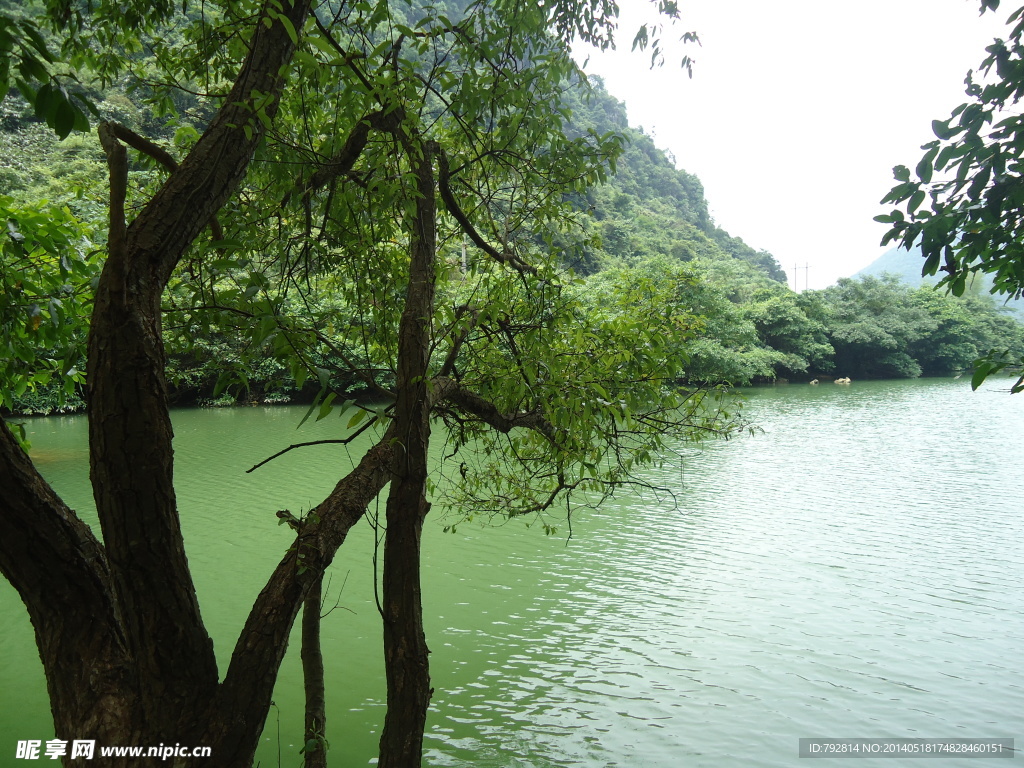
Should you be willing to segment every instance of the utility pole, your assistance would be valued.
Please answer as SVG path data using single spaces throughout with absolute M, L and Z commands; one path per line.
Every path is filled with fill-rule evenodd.
M 801 268 L 795 261 L 794 263 L 793 280 L 793 288 L 794 292 L 799 292 L 799 286 L 798 273 Z M 809 263 L 805 263 L 805 267 L 801 267 L 805 270 L 805 290 L 808 290 L 809 280 Z

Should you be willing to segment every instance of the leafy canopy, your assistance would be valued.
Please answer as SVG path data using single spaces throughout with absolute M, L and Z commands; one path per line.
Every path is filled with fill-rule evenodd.
M 964 295 L 971 274 L 981 272 L 993 276 L 993 292 L 1020 298 L 1024 293 L 1024 117 L 1016 108 L 1024 94 L 1024 6 L 1009 15 L 1009 37 L 992 42 L 977 72 L 969 72 L 966 79 L 968 101 L 954 109 L 949 119 L 932 121 L 935 139 L 922 147 L 925 152 L 913 170 L 903 164 L 893 169 L 896 184 L 881 202 L 899 206 L 875 219 L 891 226 L 882 243 L 895 242 L 908 249 L 919 243 L 924 259 L 922 275 L 945 273 L 939 283 L 957 296 Z M 988 357 L 985 369 L 992 372 L 1009 361 L 996 353 Z M 981 13 L 998 8 L 999 0 L 982 0 Z M 1024 387 L 1023 377 L 1014 390 Z

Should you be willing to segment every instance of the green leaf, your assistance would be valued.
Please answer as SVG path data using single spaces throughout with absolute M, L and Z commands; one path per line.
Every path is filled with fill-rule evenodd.
M 231 382 L 232 378 L 232 372 L 228 370 L 221 372 L 216 382 L 213 392 L 213 398 L 218 397 L 228 386 Z
M 53 126 L 60 139 L 66 138 L 74 129 L 80 113 L 68 102 L 66 98 L 62 98 L 57 105 Z
M 292 43 L 296 45 L 298 44 L 298 37 L 294 26 L 290 20 L 285 15 L 281 14 L 276 17 L 285 29 Z
M 73 130 L 84 133 L 88 133 L 90 129 L 90 125 L 88 117 L 85 111 L 73 104 L 71 104 L 75 114 L 75 118 Z
M 634 38 L 632 45 L 632 50 L 637 50 L 638 48 L 641 50 L 645 49 L 648 43 L 649 38 L 647 25 L 643 24 L 638 30 Z
M 916 167 L 916 173 L 922 183 L 926 184 L 930 182 L 932 178 L 933 168 L 933 163 L 938 153 L 938 146 L 933 146 L 922 158 Z
M 61 97 L 58 89 L 54 88 L 51 84 L 47 82 L 42 85 L 35 94 L 33 105 L 36 116 L 42 120 L 52 125 L 53 121 L 53 116 Z
M 41 82 L 46 82 L 50 79 L 50 74 L 41 60 L 30 54 L 24 53 L 19 63 L 18 71 L 27 79 L 34 79 Z
M 15 84 L 18 90 L 24 99 L 31 104 L 35 104 L 36 94 L 36 90 L 27 82 L 21 79 L 16 79 Z
M 314 399 L 309 408 L 298 424 L 296 429 L 300 428 L 308 419 L 320 404 L 327 393 L 327 384 L 324 384 Z
M 944 141 L 948 140 L 955 135 L 956 131 L 950 129 L 949 121 L 933 120 L 931 126 L 933 132 L 937 138 Z
M 366 411 L 360 408 L 359 407 L 350 419 L 346 426 L 347 429 L 352 429 L 358 425 L 367 415 Z
M 913 214 L 924 201 L 926 194 L 923 190 L 919 190 L 913 194 L 907 204 L 907 209 L 908 213 Z
M 339 57 L 338 51 L 333 46 L 330 41 L 319 35 L 308 35 L 306 39 L 312 45 L 333 59 L 335 59 Z
M 29 39 L 33 48 L 47 61 L 53 61 L 44 39 L 34 24 L 27 20 L 22 20 L 19 24 L 22 30 Z
M 324 400 L 320 407 L 316 420 L 319 421 L 327 417 L 333 409 L 332 403 L 336 397 L 337 393 L 331 392 Z
M 990 363 L 982 363 L 979 361 L 976 366 L 972 376 L 971 383 L 972 390 L 977 390 L 994 370 L 994 369 Z

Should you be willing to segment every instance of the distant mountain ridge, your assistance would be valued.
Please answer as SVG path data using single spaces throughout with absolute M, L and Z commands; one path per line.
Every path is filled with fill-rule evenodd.
M 878 277 L 884 274 L 892 274 L 898 276 L 903 283 L 914 287 L 937 284 L 939 278 L 936 276 L 922 277 L 923 257 L 919 246 L 915 246 L 911 249 L 894 248 L 884 253 L 873 262 L 853 275 L 854 278 L 869 276 Z M 1006 300 L 1005 296 L 991 295 L 996 304 L 1004 304 L 1013 311 L 1019 320 L 1024 321 L 1024 300 Z M 992 284 L 991 278 L 982 274 L 977 290 L 981 294 L 988 294 Z
M 600 135 L 615 131 L 625 138 L 624 150 L 606 184 L 593 186 L 578 202 L 580 208 L 592 212 L 591 233 L 596 235 L 598 244 L 586 247 L 567 263 L 582 274 L 591 274 L 613 264 L 632 264 L 653 256 L 666 256 L 685 261 L 700 259 L 786 285 L 787 277 L 777 259 L 768 251 L 756 249 L 716 225 L 710 213 L 703 186 L 696 176 L 676 167 L 674 161 L 640 128 L 630 126 L 625 105 L 607 91 L 600 77 L 590 77 L 587 90 L 570 89 L 564 95 L 571 117 L 569 132 L 571 136 L 584 136 L 592 131 Z
M 893 248 L 885 252 L 870 264 L 853 275 L 854 278 L 867 276 L 880 277 L 883 273 L 898 275 L 903 283 L 916 287 L 923 284 L 936 284 L 937 278 L 932 277 L 924 278 L 921 274 L 923 259 L 920 248 L 916 245 L 913 249 Z

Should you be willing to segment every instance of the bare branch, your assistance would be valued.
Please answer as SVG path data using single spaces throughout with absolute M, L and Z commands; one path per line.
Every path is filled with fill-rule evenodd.
M 450 377 L 454 371 L 454 367 L 463 345 L 470 334 L 478 322 L 479 315 L 479 311 L 467 305 L 463 305 L 456 309 L 456 319 L 460 318 L 467 312 L 472 314 L 472 321 L 465 327 L 453 341 L 451 347 L 439 372 L 439 377 Z
M 153 158 L 167 169 L 170 173 L 174 173 L 179 167 L 178 163 L 170 153 L 155 143 L 136 133 L 122 124 L 111 121 L 104 124 L 110 134 L 131 147 Z M 213 216 L 210 223 L 211 233 L 214 240 L 223 240 L 223 230 L 217 218 Z M 103 138 L 101 134 L 101 143 Z
M 250 473 L 277 458 L 294 449 L 316 445 L 335 444 L 347 445 L 357 438 L 378 420 L 374 416 L 355 432 L 351 435 L 345 438 L 339 439 L 328 439 L 305 442 L 291 445 L 256 464 L 245 472 Z
M 165 149 L 136 133 L 122 124 L 113 121 L 106 124 L 111 133 L 126 144 L 156 160 L 170 172 L 175 172 L 178 168 L 178 163 Z

